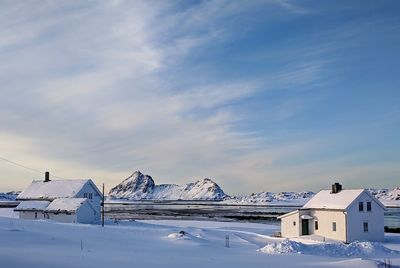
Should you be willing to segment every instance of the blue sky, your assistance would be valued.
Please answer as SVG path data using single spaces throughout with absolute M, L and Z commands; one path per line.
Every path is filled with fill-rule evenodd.
M 59 177 L 70 178 L 92 177 L 98 184 L 105 182 L 110 188 L 136 170 L 151 174 L 158 183 L 184 183 L 206 177 L 215 179 L 229 194 L 245 194 L 259 191 L 320 190 L 339 180 L 346 187 L 393 187 L 399 185 L 400 70 L 400 4 L 395 1 L 220 1 L 70 1 L 66 2 L 0 1 L 0 95 L 0 156 L 39 170 L 48 170 Z M 39 175 L 1 161 L 0 190 L 21 189 Z

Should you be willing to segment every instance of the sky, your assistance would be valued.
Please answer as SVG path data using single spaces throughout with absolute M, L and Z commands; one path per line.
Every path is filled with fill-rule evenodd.
M 93 178 L 98 185 L 104 182 L 109 190 L 137 169 L 152 176 L 156 183 L 186 183 L 207 177 L 213 179 L 229 194 L 246 194 L 263 191 L 294 191 L 327 189 L 337 180 L 347 188 L 365 187 L 390 188 L 400 185 L 400 1 L 288 1 L 284 0 L 246 1 L 13 1 L 0 1 L 0 191 L 21 190 L 32 180 L 44 177 L 40 173 L 11 164 L 6 159 L 41 172 L 48 170 L 54 178 Z

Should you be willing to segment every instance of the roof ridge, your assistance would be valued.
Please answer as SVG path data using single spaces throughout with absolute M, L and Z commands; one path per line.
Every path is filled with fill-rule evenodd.
M 343 189 L 337 193 L 333 193 L 329 190 L 321 190 L 302 207 L 304 209 L 335 209 L 346 210 L 366 189 Z

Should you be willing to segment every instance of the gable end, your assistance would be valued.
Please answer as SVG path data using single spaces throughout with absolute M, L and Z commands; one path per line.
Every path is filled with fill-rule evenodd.
M 84 190 L 85 187 L 89 185 L 100 197 L 101 199 L 103 195 L 98 188 L 93 182 L 90 178 L 81 189 L 75 196 L 75 197 L 81 195 Z
M 359 194 L 349 205 L 345 210 L 347 210 L 353 205 L 357 202 L 358 202 L 360 196 L 361 196 L 365 193 L 372 201 L 384 210 L 386 210 L 386 207 L 374 196 L 367 190 L 365 190 Z

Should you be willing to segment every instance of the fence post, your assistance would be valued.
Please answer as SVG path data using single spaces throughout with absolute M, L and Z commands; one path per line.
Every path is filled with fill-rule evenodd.
M 226 235 L 225 240 L 226 244 L 225 242 L 225 247 L 228 248 L 230 247 L 229 242 L 229 235 Z
M 104 227 L 105 209 L 105 186 L 103 182 L 103 190 L 102 188 L 103 192 L 102 200 L 101 209 L 102 207 L 101 214 L 101 221 L 102 227 Z

